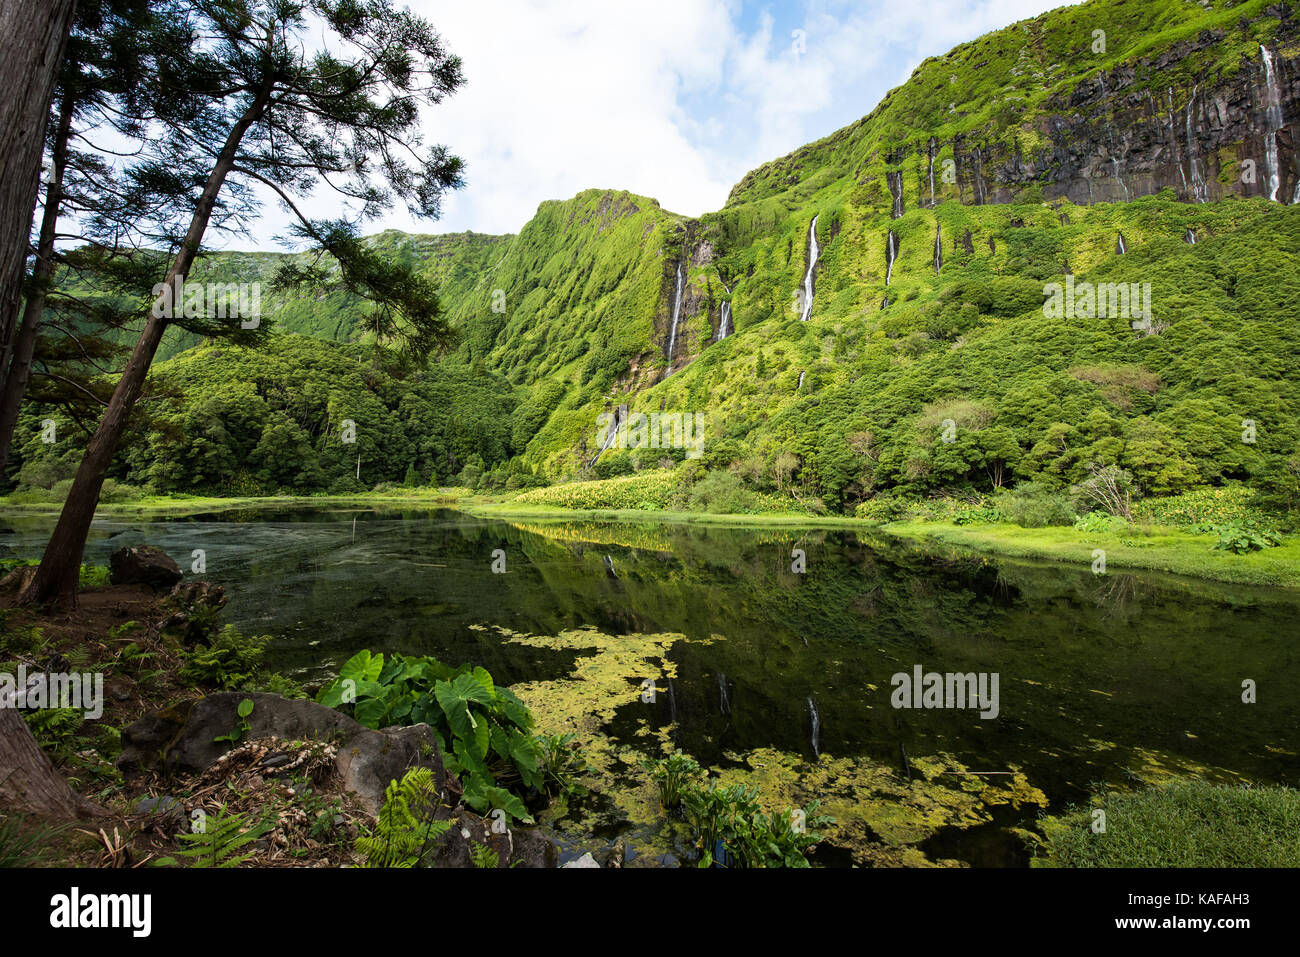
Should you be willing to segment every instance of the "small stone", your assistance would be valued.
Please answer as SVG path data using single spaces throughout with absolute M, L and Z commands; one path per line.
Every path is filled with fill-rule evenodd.
M 136 807 L 137 812 L 141 813 L 171 815 L 182 813 L 183 809 L 179 801 L 171 796 L 164 795 L 141 798 Z
M 562 865 L 560 869 L 571 868 L 595 868 L 599 870 L 600 866 L 589 851 L 577 859 Z

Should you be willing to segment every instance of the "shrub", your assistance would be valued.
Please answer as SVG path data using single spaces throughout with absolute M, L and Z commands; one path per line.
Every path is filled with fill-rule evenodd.
M 895 521 L 903 518 L 907 510 L 907 505 L 903 500 L 890 496 L 878 496 L 860 503 L 855 507 L 855 517 L 871 522 L 884 523 Z
M 1026 482 L 1019 485 L 1013 490 L 1002 490 L 995 499 L 995 506 L 1008 520 L 1025 528 L 1072 525 L 1076 517 L 1068 496 L 1050 489 L 1040 483 Z
M 259 681 L 270 681 L 274 676 L 260 672 L 261 663 L 271 636 L 245 636 L 228 624 L 207 643 L 182 652 L 184 660 L 180 674 L 182 678 L 203 685 L 229 689 L 255 690 L 249 686 Z
M 1230 551 L 1236 554 L 1245 554 L 1281 545 L 1281 536 L 1275 530 L 1264 528 L 1255 523 L 1234 523 L 1223 526 L 1216 526 L 1211 529 L 1219 535 L 1219 540 L 1212 546 L 1212 550 Z
M 1094 463 L 1090 465 L 1088 477 L 1071 489 L 1077 500 L 1103 509 L 1110 514 L 1132 520 L 1131 499 L 1133 491 L 1133 477 L 1131 473 L 1114 465 L 1100 466 Z
M 1123 518 L 1098 511 L 1089 513 L 1081 517 L 1074 522 L 1074 529 L 1088 533 L 1110 533 L 1127 529 L 1130 523 Z
M 593 473 L 602 479 L 628 475 L 634 471 L 633 463 L 628 452 L 624 450 L 612 450 L 602 455 L 592 469 Z
M 969 506 L 958 509 L 952 517 L 953 523 L 958 525 L 999 523 L 1005 519 L 1002 512 L 995 508 L 987 506 Z
M 752 510 L 752 495 L 744 488 L 740 478 L 728 471 L 715 471 L 709 473 L 691 488 L 688 500 L 689 508 L 693 511 L 721 514 L 733 514 Z

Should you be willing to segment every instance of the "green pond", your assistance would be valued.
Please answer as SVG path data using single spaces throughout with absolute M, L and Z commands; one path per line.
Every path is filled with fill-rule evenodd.
M 1027 865 L 1038 817 L 1084 801 L 1100 786 L 1131 788 L 1182 773 L 1224 782 L 1300 783 L 1296 733 L 1300 725 L 1300 597 L 1290 592 L 1218 585 L 1150 573 L 1093 575 L 1088 555 L 1076 566 L 1031 564 L 911 546 L 849 531 L 585 522 L 512 522 L 472 518 L 455 510 L 349 510 L 227 512 L 181 519 L 97 520 L 85 560 L 104 565 L 115 548 L 145 543 L 162 547 L 188 571 L 194 549 L 205 551 L 208 579 L 226 586 L 231 598 L 225 618 L 243 631 L 274 635 L 268 666 L 306 681 L 324 680 L 361 647 L 479 663 L 526 698 L 544 731 L 576 733 L 592 765 L 589 794 L 553 808 L 545 818 L 569 855 L 622 838 L 630 864 L 672 864 L 690 859 L 685 826 L 661 811 L 639 758 L 682 749 L 727 780 L 757 784 L 772 808 L 817 801 L 835 819 L 815 857 L 821 864 Z M 895 708 L 892 679 L 919 666 L 926 672 L 997 675 L 997 717 L 986 720 L 977 708 Z M 0 527 L 0 557 L 38 557 L 52 518 L 10 516 Z M 1246 680 L 1256 683 L 1257 703 L 1242 702 Z M 794 548 L 805 554 L 806 571 L 792 571 Z M 496 550 L 504 551 L 505 573 L 492 571 Z

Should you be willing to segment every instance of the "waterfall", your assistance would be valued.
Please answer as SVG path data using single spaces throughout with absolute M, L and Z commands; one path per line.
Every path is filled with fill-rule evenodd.
M 1120 163 L 1115 151 L 1114 132 L 1109 101 L 1109 95 L 1106 89 L 1103 76 L 1098 76 L 1098 83 L 1101 90 L 1105 112 L 1108 146 L 1113 173 L 1113 177 L 1118 183 L 1124 194 L 1125 201 L 1129 201 L 1131 196 L 1120 172 Z
M 720 699 L 720 713 L 724 715 L 729 715 L 731 711 L 731 707 L 729 698 L 727 678 L 725 673 L 718 672 L 718 680 Z
M 937 276 L 940 274 L 943 265 L 941 225 L 936 224 L 936 236 L 934 250 L 934 268 Z
M 807 371 L 801 371 L 799 377 L 796 389 L 796 391 L 800 391 Z
M 886 174 L 887 187 L 892 198 L 891 219 L 901 218 L 904 212 L 903 199 L 903 175 L 901 170 Z
M 1188 227 L 1185 231 L 1184 240 L 1188 245 L 1195 245 L 1197 241 L 1196 233 Z
M 818 216 L 815 215 L 810 226 L 808 253 L 809 262 L 803 284 L 803 297 L 801 321 L 807 321 L 811 318 L 814 290 L 814 276 L 820 249 L 817 242 L 816 231 Z
M 596 454 L 588 464 L 588 468 L 593 467 L 603 453 L 609 449 L 615 442 L 620 428 L 623 425 L 626 418 L 626 406 L 620 406 L 615 409 L 612 427 L 603 444 Z
M 892 271 L 897 255 L 897 240 L 894 232 L 890 230 L 888 235 L 887 246 L 887 270 L 885 282 L 887 288 L 892 280 Z
M 670 337 L 667 354 L 670 372 L 671 369 L 679 320 L 684 280 L 683 265 L 679 262 L 676 277 L 676 289 L 674 299 Z
M 1113 176 L 1118 182 L 1124 193 L 1126 203 L 1131 200 L 1131 195 L 1121 176 L 1119 168 L 1119 159 L 1112 155 L 1111 160 L 1113 171 Z
M 1118 237 L 1116 250 L 1118 254 L 1126 254 L 1127 250 L 1124 238 L 1122 232 L 1117 234 Z
M 1265 144 L 1269 189 L 1268 198 L 1272 201 L 1277 201 L 1280 187 L 1280 175 L 1278 167 L 1278 157 L 1277 134 L 1283 125 L 1283 120 L 1280 94 L 1274 68 L 1273 56 L 1265 46 L 1261 45 L 1260 49 L 1263 57 L 1267 96 L 1266 100 L 1267 106 L 1266 112 L 1267 126 Z
M 1168 120 L 1168 129 L 1171 142 L 1175 156 L 1180 152 L 1175 127 L 1173 99 L 1173 90 L 1170 86 L 1167 90 Z M 1188 185 L 1181 157 L 1178 158 L 1178 168 L 1183 189 L 1185 195 L 1189 195 Z
M 814 700 L 812 696 L 808 696 L 807 703 L 810 711 L 812 732 L 811 737 L 812 748 L 816 756 L 820 757 L 820 730 L 821 726 L 819 713 Z
M 930 196 L 930 205 L 932 208 L 936 205 L 936 201 L 934 183 L 934 164 L 936 144 L 936 139 L 932 136 L 929 141 L 928 148 L 928 158 L 929 168 L 928 172 Z
M 1191 177 L 1191 196 L 1196 202 L 1203 203 L 1208 201 L 1208 187 L 1196 161 L 1196 149 L 1193 141 L 1192 116 L 1197 94 L 1197 89 L 1195 85 L 1186 112 L 1186 137 L 1188 166 Z
M 730 300 L 723 300 L 720 305 L 720 309 L 719 330 L 715 341 L 721 341 L 731 334 L 731 304 Z M 731 290 L 722 279 L 720 272 L 718 275 L 719 280 L 727 294 L 731 295 Z

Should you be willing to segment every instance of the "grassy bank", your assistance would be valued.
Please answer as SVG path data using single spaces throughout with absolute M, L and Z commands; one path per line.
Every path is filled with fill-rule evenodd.
M 1291 538 L 1278 547 L 1242 555 L 1212 550 L 1218 536 L 1168 527 L 1133 528 L 1111 533 L 1085 532 L 1069 527 L 1024 528 L 1006 523 L 959 526 L 949 522 L 911 520 L 880 525 L 881 531 L 910 541 L 936 543 L 1018 558 L 1064 562 L 1086 568 L 1092 565 L 1096 548 L 1105 551 L 1106 570 L 1123 569 L 1154 570 L 1238 584 L 1300 588 L 1300 541 Z
M 1034 866 L 1135 868 L 1166 867 L 1300 867 L 1300 844 L 1295 837 L 1300 820 L 1300 791 L 1275 786 L 1229 787 L 1192 779 L 1181 779 L 1134 793 L 1108 793 L 1096 796 L 1090 806 L 1073 808 L 1061 817 L 1044 819 L 1044 855 L 1034 861 Z M 1094 831 L 1098 809 L 1104 812 L 1105 830 Z
M 168 516 L 182 516 L 212 512 L 252 509 L 359 507 L 370 507 L 378 504 L 404 506 L 450 507 L 473 495 L 468 490 L 419 488 L 341 495 L 229 497 L 177 495 L 150 495 L 123 501 L 99 502 L 95 514 L 102 517 L 147 515 Z M 57 514 L 63 506 L 59 501 L 14 501 L 0 496 L 0 513 Z

